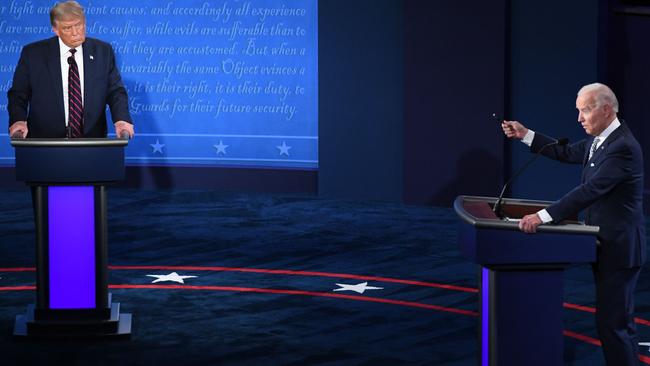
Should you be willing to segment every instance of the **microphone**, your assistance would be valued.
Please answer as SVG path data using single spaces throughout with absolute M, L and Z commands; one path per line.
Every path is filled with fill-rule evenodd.
M 506 190 L 510 183 L 516 179 L 526 168 L 540 156 L 543 151 L 549 147 L 557 145 L 562 146 L 568 144 L 569 140 L 566 138 L 561 138 L 546 144 L 541 147 L 533 157 L 528 160 L 528 162 L 518 169 L 504 185 L 497 200 L 494 205 L 493 212 L 500 218 L 502 218 L 502 204 L 503 196 Z

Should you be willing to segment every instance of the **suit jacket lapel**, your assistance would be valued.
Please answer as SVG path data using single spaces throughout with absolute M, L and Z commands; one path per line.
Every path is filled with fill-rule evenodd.
M 585 151 L 583 159 L 583 167 L 587 167 L 586 166 L 588 163 L 589 159 L 589 155 L 592 143 L 593 143 L 594 137 L 590 136 L 590 137 L 584 140 L 585 146 Z
M 601 145 L 594 154 L 591 161 L 595 161 L 607 148 L 610 144 L 625 134 L 625 128 L 626 128 L 621 122 L 621 126 L 620 126 L 610 134 L 607 138 Z
M 61 58 L 58 37 L 52 37 L 49 45 L 48 58 L 47 62 L 48 70 L 53 83 L 49 84 L 54 86 L 54 90 L 56 102 L 61 119 L 65 121 L 65 116 L 63 96 L 63 88 L 61 66 Z
M 627 127 L 621 121 L 621 126 L 614 130 L 594 153 L 591 159 L 588 158 L 590 148 L 592 143 L 593 143 L 594 137 L 587 139 L 586 142 L 588 145 L 584 160 L 582 175 L 582 182 L 584 183 L 586 179 L 591 167 L 597 163 L 601 155 L 604 154 L 610 144 L 619 138 L 625 135 Z
M 87 108 L 93 104 L 91 100 L 92 96 L 91 90 L 94 90 L 95 84 L 94 86 L 92 75 L 96 75 L 95 69 L 96 65 L 94 60 L 95 50 L 94 44 L 90 41 L 86 40 L 83 45 L 84 78 L 84 132 L 89 128 L 89 124 L 85 122 L 90 120 L 87 112 L 91 110 L 91 108 Z

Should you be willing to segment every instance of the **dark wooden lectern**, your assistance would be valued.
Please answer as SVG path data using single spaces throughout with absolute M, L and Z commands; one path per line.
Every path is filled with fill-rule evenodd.
M 540 225 L 536 234 L 527 234 L 519 230 L 517 219 L 546 207 L 551 202 L 509 199 L 503 200 L 503 213 L 506 219 L 499 218 L 491 210 L 497 198 L 486 197 L 458 196 L 454 203 L 455 210 L 461 220 L 460 237 L 460 248 L 463 255 L 481 266 L 480 292 L 481 366 L 550 366 L 563 364 L 563 271 L 569 264 L 595 262 L 598 227 L 584 225 L 576 220 L 556 225 Z
M 112 302 L 108 292 L 107 247 L 106 184 L 122 180 L 124 176 L 124 148 L 128 140 L 90 139 L 27 139 L 10 141 L 15 148 L 17 179 L 26 182 L 32 189 L 36 229 L 37 276 L 37 304 L 28 306 L 27 313 L 16 317 L 14 336 L 32 338 L 69 337 L 129 337 L 131 332 L 131 314 L 120 313 L 120 304 Z

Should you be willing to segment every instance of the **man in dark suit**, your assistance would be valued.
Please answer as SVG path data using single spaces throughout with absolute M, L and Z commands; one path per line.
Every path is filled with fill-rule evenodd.
M 617 118 L 618 102 L 612 90 L 603 84 L 596 83 L 582 87 L 577 96 L 578 121 L 589 136 L 579 142 L 566 146 L 553 145 L 542 152 L 545 156 L 566 163 L 583 164 L 582 183 L 544 210 L 524 217 L 519 224 L 520 229 L 528 233 L 534 233 L 540 224 L 550 222 L 557 223 L 584 209 L 586 224 L 600 227 L 598 238 L 597 262 L 592 265 L 596 287 L 596 324 L 607 364 L 613 366 L 639 365 L 638 346 L 634 316 L 634 291 L 645 256 L 645 220 L 642 207 L 643 183 L 643 158 L 640 146 L 625 123 Z M 507 137 L 520 139 L 531 147 L 531 152 L 537 152 L 544 146 L 556 140 L 528 129 L 517 121 L 504 121 L 502 127 Z
M 29 44 L 24 47 L 14 74 L 12 87 L 8 92 L 9 133 L 13 138 L 30 137 L 39 138 L 84 137 L 93 138 L 106 136 L 107 132 L 105 107 L 109 106 L 114 123 L 116 135 L 120 137 L 133 137 L 134 132 L 132 120 L 128 109 L 128 98 L 115 62 L 114 54 L 111 46 L 104 42 L 86 37 L 86 23 L 83 8 L 75 1 L 58 2 L 50 11 L 50 20 L 55 37 Z

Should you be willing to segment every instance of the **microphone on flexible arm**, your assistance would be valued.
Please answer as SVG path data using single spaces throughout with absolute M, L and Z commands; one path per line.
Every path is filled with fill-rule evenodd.
M 502 211 L 502 204 L 503 196 L 506 190 L 510 183 L 516 179 L 528 166 L 537 159 L 546 148 L 557 145 L 562 146 L 568 144 L 569 140 L 566 138 L 561 138 L 549 143 L 542 146 L 533 157 L 528 160 L 528 162 L 518 169 L 504 185 L 497 200 L 494 205 L 493 211 L 499 218 L 503 218 Z

